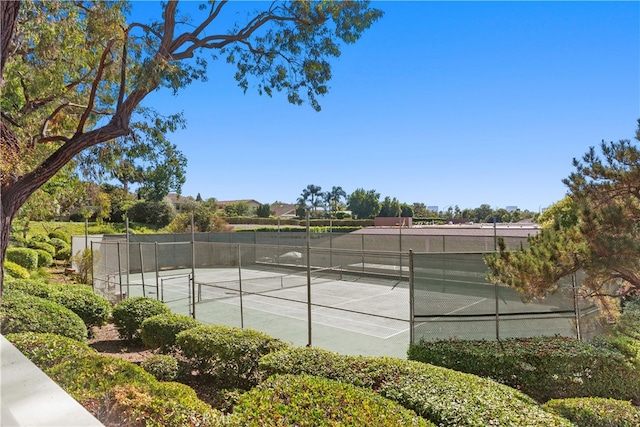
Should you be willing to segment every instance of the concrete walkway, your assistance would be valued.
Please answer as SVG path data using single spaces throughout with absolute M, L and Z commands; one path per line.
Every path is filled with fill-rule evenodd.
M 83 427 L 104 426 L 100 422 L 29 360 L 4 337 L 0 335 L 0 353 L 1 363 L 0 376 L 1 383 L 0 406 L 1 415 L 0 425 L 4 427 Z

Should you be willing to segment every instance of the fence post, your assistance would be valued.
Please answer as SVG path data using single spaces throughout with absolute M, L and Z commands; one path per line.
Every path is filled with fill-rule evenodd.
M 499 328 L 500 324 L 499 313 L 499 288 L 497 282 L 495 285 L 494 283 L 495 295 L 495 300 L 496 322 L 496 340 L 500 342 L 500 332 Z
M 243 305 L 243 301 L 242 278 L 242 269 L 241 264 L 242 266 L 241 257 L 241 245 L 239 244 L 237 245 L 238 253 L 238 263 L 239 285 L 239 292 L 240 314 L 241 326 L 242 330 L 244 328 Z
M 158 255 L 158 243 L 156 240 L 154 243 L 155 270 L 156 294 L 156 298 L 162 301 L 162 299 L 160 295 L 159 280 L 159 276 Z
M 117 242 L 117 250 L 118 266 L 119 286 L 119 291 L 120 299 L 122 296 L 122 269 L 121 264 L 120 241 Z
M 94 265 L 94 261 L 95 257 L 94 256 L 93 241 L 91 241 L 90 248 L 91 258 L 90 256 L 91 264 L 91 269 L 90 269 L 92 281 L 92 288 L 95 292 L 95 286 Z M 86 251 L 86 247 L 87 249 L 86 241 L 85 243 L 85 251 L 83 251 L 83 255 Z
M 141 275 L 142 287 L 143 297 L 146 297 L 145 283 L 144 272 L 143 254 L 142 247 L 142 243 L 140 242 L 138 243 L 139 249 L 139 255 L 140 261 Z
M 311 297 L 311 274 L 310 251 L 310 214 L 308 208 L 306 211 L 306 261 L 307 265 L 306 269 L 307 273 L 307 310 L 308 332 L 308 342 L 307 346 L 310 347 L 312 346 L 312 328 Z
M 409 251 L 409 305 L 410 303 L 409 312 L 409 330 L 410 344 L 414 344 L 414 328 L 415 324 L 414 319 L 414 264 L 414 256 L 413 251 L 411 248 Z
M 572 275 L 572 290 L 574 298 L 574 311 L 576 326 L 576 337 L 580 342 L 582 338 L 581 335 L 580 323 L 581 319 L 579 301 L 577 290 L 577 285 L 576 274 L 575 271 Z

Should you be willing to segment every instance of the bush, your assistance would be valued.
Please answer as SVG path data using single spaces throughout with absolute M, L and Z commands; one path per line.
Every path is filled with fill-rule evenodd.
M 171 313 L 170 309 L 163 303 L 154 299 L 143 297 L 133 297 L 122 300 L 114 306 L 112 314 L 113 322 L 117 329 L 120 337 L 125 340 L 131 340 L 140 338 L 140 329 L 142 322 L 146 319 L 159 314 L 167 314 Z
M 21 279 L 27 279 L 31 276 L 27 269 L 16 263 L 5 259 L 3 270 L 5 274 L 11 277 Z M 6 275 L 4 279 L 7 279 Z
M 175 218 L 176 214 L 175 210 L 170 202 L 166 201 L 154 202 L 139 201 L 130 208 L 128 212 L 129 220 L 152 225 L 159 227 L 166 227 Z
M 68 248 L 64 248 L 57 251 L 55 256 L 54 259 L 62 261 L 67 261 L 71 259 L 71 249 L 69 246 Z
M 109 395 L 107 399 L 112 403 L 114 410 L 118 413 L 117 421 L 131 427 L 173 427 L 196 426 L 202 427 L 227 425 L 220 413 L 198 398 L 194 390 L 183 384 L 172 382 L 156 383 L 145 385 L 121 385 L 115 386 L 113 391 Z
M 60 250 L 70 248 L 70 244 L 66 242 L 66 241 L 59 238 L 53 238 L 48 242 L 53 246 L 54 246 L 56 253 L 57 254 Z
M 15 263 L 23 267 L 29 271 L 33 271 L 37 270 L 38 266 L 38 256 L 37 252 L 33 249 L 27 248 L 8 248 L 6 251 L 5 261 L 10 261 Z
M 596 397 L 607 397 L 640 402 L 640 371 L 620 353 L 573 339 L 560 337 L 537 337 L 533 338 L 509 339 L 498 342 L 453 340 L 428 342 L 424 341 L 411 345 L 408 353 L 409 359 L 433 364 L 489 378 L 522 391 L 540 402 L 560 398 L 589 396 Z
M 105 325 L 109 319 L 111 311 L 111 303 L 105 298 L 95 293 L 90 286 L 84 285 L 53 285 L 52 290 L 48 298 L 68 308 L 78 315 L 84 322 L 88 328 Z
M 90 407 L 98 419 L 106 425 L 149 426 L 213 426 L 222 425 L 220 414 L 198 398 L 193 390 L 185 385 L 174 383 L 159 383 L 153 376 L 137 365 L 120 359 L 98 355 L 90 355 L 84 357 L 71 359 L 46 370 L 47 374 L 70 395 L 86 407 Z
M 97 354 L 97 352 L 86 344 L 71 338 L 49 333 L 22 332 L 24 333 L 10 334 L 5 337 L 31 361 L 42 370 L 45 370 L 70 359 L 81 357 L 92 354 Z
M 189 316 L 171 313 L 153 316 L 144 320 L 141 325 L 141 337 L 145 346 L 149 348 L 159 348 L 163 350 L 167 350 L 175 345 L 177 334 L 183 331 L 200 325 L 200 322 Z
M 96 399 L 103 399 L 116 385 L 139 384 L 155 383 L 156 379 L 142 368 L 130 362 L 121 359 L 100 355 L 99 353 L 70 359 L 45 370 L 46 374 L 75 399 L 81 403 Z
M 53 333 L 81 341 L 86 341 L 87 331 L 85 324 L 79 316 L 58 303 L 17 291 L 5 291 L 0 309 L 0 329 L 3 334 L 27 332 Z
M 619 400 L 603 398 L 588 398 L 580 398 L 558 399 L 551 400 L 544 405 L 548 409 L 570 420 L 580 427 L 634 427 L 640 425 L 640 410 L 629 402 Z
M 57 239 L 61 240 L 67 244 L 68 245 L 72 244 L 71 243 L 71 239 L 69 233 L 66 233 L 61 230 L 54 230 L 48 233 L 48 237 L 50 238 L 50 243 L 55 246 L 57 245 L 53 242 L 53 241 Z
M 400 405 L 384 398 L 371 391 L 348 384 L 312 376 L 283 375 L 271 377 L 266 381 L 242 396 L 229 419 L 229 425 L 241 427 L 255 425 L 310 426 L 308 427 L 345 425 L 366 427 L 373 426 L 432 426 L 435 425 L 419 417 L 412 411 L 405 409 Z
M 29 248 L 39 250 L 43 250 L 49 253 L 52 257 L 55 255 L 56 251 L 55 247 L 49 243 L 43 241 L 35 240 L 34 241 L 33 239 L 28 241 L 27 246 Z
M 203 325 L 180 332 L 176 338 L 176 344 L 193 368 L 197 369 L 200 374 L 213 376 L 218 382 L 218 388 L 235 388 L 248 389 L 258 383 L 261 378 L 258 368 L 258 362 L 261 356 L 287 347 L 285 343 L 259 331 L 218 325 Z
M 151 374 L 157 379 L 161 381 L 174 381 L 178 377 L 179 367 L 177 359 L 169 355 L 156 354 L 149 357 L 142 362 L 141 365 L 145 370 Z
M 47 299 L 58 303 L 69 309 L 78 315 L 83 321 L 88 328 L 105 325 L 108 322 L 111 310 L 111 304 L 107 299 L 95 293 L 90 286 L 82 285 L 72 285 L 54 284 L 50 285 L 36 280 L 16 280 L 6 285 L 6 289 L 17 290 L 35 296 Z
M 267 374 L 280 374 L 313 375 L 336 380 L 371 389 L 438 425 L 473 426 L 483 427 L 489 425 L 528 426 L 572 426 L 570 422 L 542 409 L 533 399 L 516 390 L 485 378 L 423 363 L 385 357 L 346 356 L 315 348 L 292 348 L 264 356 L 260 361 L 260 367 Z
M 52 265 L 53 263 L 53 257 L 50 253 L 45 250 L 41 249 L 36 249 L 38 260 L 38 267 L 48 267 Z

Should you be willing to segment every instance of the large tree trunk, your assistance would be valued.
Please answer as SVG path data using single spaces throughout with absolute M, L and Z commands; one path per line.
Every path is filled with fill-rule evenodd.
M 10 51 L 10 44 L 15 32 L 20 5 L 20 1 L 0 1 L 0 40 L 1 44 L 0 59 L 0 88 L 4 83 L 4 67 Z M 16 212 L 6 208 L 12 205 L 11 201 L 11 197 L 4 194 L 4 188 L 1 189 L 0 196 L 0 305 L 2 301 L 4 258 L 8 244 L 10 232 L 11 224 Z M 3 123 L 0 123 L 2 130 L 0 133 L 0 138 L 8 140 L 10 135 L 8 129 L 4 129 Z M 5 141 L 0 141 L 0 147 L 6 147 Z M 7 202 L 7 207 L 4 206 Z
M 10 50 L 10 45 L 16 26 L 19 9 L 21 3 L 17 0 L 5 0 L 0 2 L 0 40 L 1 44 L 0 63 L 0 87 L 2 87 L 4 66 Z

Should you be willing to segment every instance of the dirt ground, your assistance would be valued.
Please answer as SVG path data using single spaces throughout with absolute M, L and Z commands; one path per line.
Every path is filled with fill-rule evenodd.
M 119 338 L 117 330 L 113 324 L 110 323 L 102 327 L 93 329 L 93 337 L 88 339 L 88 344 L 97 351 L 108 356 L 117 357 L 135 363 L 141 363 L 148 357 L 154 354 L 154 352 L 145 348 L 141 343 L 129 343 L 124 341 Z

